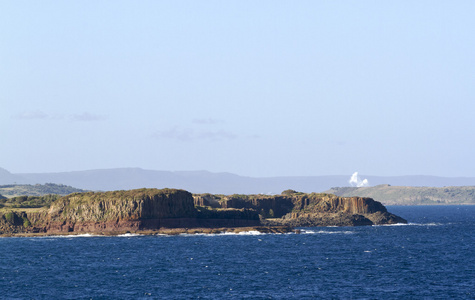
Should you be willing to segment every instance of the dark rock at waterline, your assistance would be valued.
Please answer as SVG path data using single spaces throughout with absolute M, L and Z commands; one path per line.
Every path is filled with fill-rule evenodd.
M 388 212 L 377 212 L 366 216 L 372 221 L 374 225 L 382 225 L 401 224 L 406 224 L 407 220 L 403 219 L 403 218 Z
M 297 217 L 287 217 L 287 218 L 264 220 L 263 222 L 264 224 L 273 225 L 282 225 L 294 227 L 311 227 L 334 226 L 362 226 L 373 225 L 374 223 L 363 215 L 354 214 L 338 213 L 324 213 L 320 214 L 316 213 L 317 214 L 308 214 Z

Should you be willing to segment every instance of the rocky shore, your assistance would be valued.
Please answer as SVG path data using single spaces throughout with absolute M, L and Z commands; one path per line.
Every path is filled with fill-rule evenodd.
M 406 223 L 405 220 L 388 212 L 382 204 L 370 198 L 353 197 L 349 198 L 339 197 L 329 194 L 306 194 L 288 190 L 279 195 L 270 196 L 262 195 L 233 195 L 229 196 L 208 194 L 194 195 L 184 190 L 168 189 L 140 189 L 124 191 L 76 193 L 56 199 L 48 208 L 34 212 L 15 210 L 0 212 L 0 236 L 87 234 L 111 235 L 129 233 L 152 234 L 209 233 L 253 231 L 283 233 L 292 231 L 294 227 L 327 226 L 357 226 L 364 225 Z

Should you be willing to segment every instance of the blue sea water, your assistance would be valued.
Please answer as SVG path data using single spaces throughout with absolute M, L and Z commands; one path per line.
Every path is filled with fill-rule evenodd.
M 187 299 L 191 298 L 220 299 L 224 298 L 255 299 L 475 299 L 475 206 L 389 206 L 388 210 L 407 219 L 411 224 L 390 226 L 305 228 L 302 234 L 242 234 L 159 236 L 139 236 L 99 237 L 90 236 L 66 237 L 0 238 L 0 299 Z

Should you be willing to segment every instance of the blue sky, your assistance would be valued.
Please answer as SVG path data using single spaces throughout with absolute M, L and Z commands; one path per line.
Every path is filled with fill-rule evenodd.
M 137 167 L 159 170 L 206 170 L 251 176 L 350 175 L 355 171 L 368 175 L 406 175 L 475 176 L 473 153 L 475 141 L 475 2 L 471 1 L 0 1 L 0 166 L 12 172 L 51 172 L 123 167 Z

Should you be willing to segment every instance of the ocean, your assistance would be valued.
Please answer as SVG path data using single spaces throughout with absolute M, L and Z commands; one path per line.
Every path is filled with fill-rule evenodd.
M 146 236 L 126 235 L 114 237 L 104 237 L 87 235 L 71 237 L 0 238 L 0 299 L 224 299 L 471 299 L 475 299 L 475 206 L 388 206 L 388 210 L 409 220 L 409 225 L 354 227 L 331 227 L 303 228 L 301 234 L 260 234 L 256 232 L 236 234 L 159 236 Z

